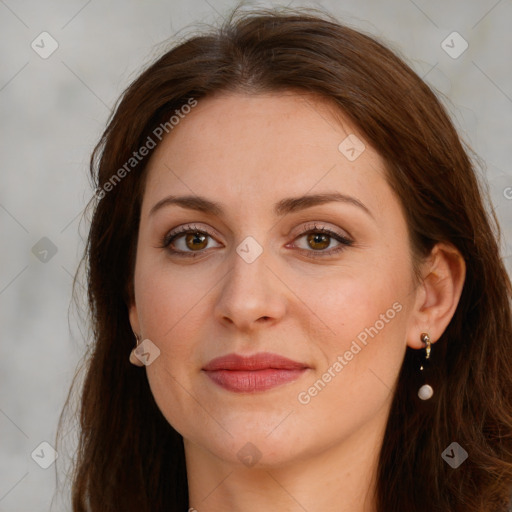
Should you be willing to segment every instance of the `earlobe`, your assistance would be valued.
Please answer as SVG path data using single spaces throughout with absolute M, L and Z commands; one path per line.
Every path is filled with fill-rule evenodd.
M 440 338 L 454 315 L 461 296 L 466 274 L 466 266 L 461 254 L 452 244 L 440 242 L 433 248 L 431 253 L 424 265 L 423 277 L 418 294 L 418 298 L 415 308 L 412 327 L 408 335 L 408 345 L 412 348 L 419 349 L 423 347 L 419 334 L 423 332 L 429 332 L 433 343 Z

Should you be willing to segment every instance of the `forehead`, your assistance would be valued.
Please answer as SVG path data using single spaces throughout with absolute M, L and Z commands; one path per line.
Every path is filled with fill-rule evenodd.
M 249 200 L 254 204 L 264 201 L 276 202 L 283 197 L 315 192 L 337 191 L 354 195 L 378 202 L 387 186 L 383 161 L 352 125 L 328 100 L 307 94 L 279 93 L 250 95 L 229 93 L 200 100 L 197 105 L 176 124 L 152 155 L 148 168 L 145 197 L 150 197 L 153 202 L 168 193 L 195 194 L 238 203 L 239 207 L 247 207 Z M 359 139 L 365 148 L 356 159 L 346 157 L 347 136 L 349 142 Z M 147 204 L 142 207 L 146 210 L 151 206 Z

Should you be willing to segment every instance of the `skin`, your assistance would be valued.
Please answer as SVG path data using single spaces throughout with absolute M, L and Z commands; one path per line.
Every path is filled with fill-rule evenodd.
M 283 92 L 263 95 L 223 94 L 204 99 L 167 135 L 150 160 L 142 205 L 130 319 L 133 330 L 159 347 L 160 355 L 146 369 L 151 390 L 165 418 L 184 438 L 191 507 L 203 512 L 230 510 L 249 512 L 266 510 L 360 512 L 373 512 L 374 473 L 396 381 L 407 345 L 421 349 L 420 333 L 428 331 L 434 343 L 442 334 L 454 312 L 462 289 L 465 267 L 461 256 L 449 244 L 439 244 L 421 266 L 422 281 L 415 281 L 406 222 L 399 201 L 386 181 L 383 161 L 359 132 L 322 98 Z M 296 380 L 260 393 L 233 393 L 215 385 L 200 369 L 213 358 L 234 352 L 249 355 L 264 351 L 276 353 L 308 365 L 309 369 Z M 273 204 L 285 198 L 334 191 L 356 198 L 371 212 L 347 202 L 330 202 L 277 217 L 273 211 Z M 402 308 L 350 361 L 338 373 L 331 368 L 364 329 L 374 325 L 397 302 Z M 168 195 L 199 195 L 222 204 L 225 211 L 221 216 L 169 204 L 150 215 L 153 206 Z M 184 235 L 174 241 L 175 250 L 201 253 L 195 259 L 176 256 L 161 246 L 165 236 L 174 228 L 191 223 L 199 230 L 209 229 L 208 244 L 186 240 Z M 341 245 L 334 237 L 308 243 L 307 230 L 314 222 L 354 241 L 336 254 L 325 254 Z M 337 147 L 351 133 L 365 143 L 365 150 L 352 162 Z M 248 235 L 254 238 L 264 251 L 250 264 L 235 251 Z M 297 399 L 330 369 L 335 376 L 306 404 Z M 250 441 L 250 452 L 261 457 L 255 466 L 246 466 L 236 454 Z

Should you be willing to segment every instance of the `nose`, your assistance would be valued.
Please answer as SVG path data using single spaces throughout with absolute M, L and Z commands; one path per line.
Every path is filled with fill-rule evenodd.
M 260 326 L 278 322 L 284 316 L 286 309 L 286 286 L 276 275 L 269 251 L 265 250 L 254 261 L 248 262 L 235 251 L 231 256 L 231 270 L 227 272 L 221 286 L 215 307 L 215 317 L 224 324 L 234 326 L 241 331 L 247 332 L 256 329 Z

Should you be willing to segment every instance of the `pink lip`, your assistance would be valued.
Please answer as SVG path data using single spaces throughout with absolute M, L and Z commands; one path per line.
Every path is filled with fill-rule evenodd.
M 309 367 L 306 365 L 272 353 L 260 353 L 250 356 L 242 356 L 233 353 L 211 360 L 203 369 L 207 376 L 218 385 L 230 391 L 237 392 L 254 392 L 267 390 L 288 382 L 295 380 L 303 374 Z

